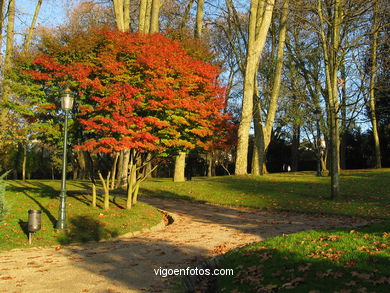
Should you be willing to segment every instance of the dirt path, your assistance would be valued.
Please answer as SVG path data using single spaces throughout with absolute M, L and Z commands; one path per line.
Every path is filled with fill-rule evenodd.
M 260 241 L 273 236 L 305 230 L 359 224 L 365 224 L 364 220 L 354 220 L 338 217 L 333 218 L 317 216 L 227 208 L 180 201 L 153 198 L 144 201 L 174 214 L 175 222 L 161 231 L 147 232 L 132 238 L 125 238 L 114 241 L 96 243 L 80 246 L 36 248 L 0 253 L 0 292 L 68 292 L 169 292 L 169 279 L 154 275 L 154 269 L 165 268 L 195 267 L 202 259 L 214 256 L 255 241 Z

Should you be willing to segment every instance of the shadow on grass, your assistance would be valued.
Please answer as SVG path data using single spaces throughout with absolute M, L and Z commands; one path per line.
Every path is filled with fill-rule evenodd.
M 221 277 L 214 286 L 213 292 L 233 292 L 235 289 L 238 292 L 309 292 L 314 289 L 320 292 L 387 292 L 388 288 L 386 270 L 388 263 L 387 257 L 379 255 L 374 255 L 370 257 L 369 263 L 373 266 L 370 268 L 365 265 L 361 266 L 358 264 L 353 265 L 343 265 L 331 260 L 309 258 L 289 252 L 284 252 L 274 249 L 260 249 L 258 253 L 254 252 L 226 259 L 222 267 L 226 269 L 234 269 L 234 277 L 230 276 Z M 351 260 L 351 264 L 355 263 L 355 260 Z M 260 261 L 266 259 L 266 261 Z
M 29 235 L 28 226 L 28 222 L 26 222 L 21 219 L 20 218 L 18 222 L 19 224 L 19 225 L 23 232 L 26 236 L 28 239 Z
M 386 210 L 386 206 L 390 204 L 390 191 L 388 187 L 390 180 L 390 172 L 381 172 L 383 173 L 367 172 L 367 177 L 341 177 L 341 189 L 342 193 L 340 197 L 332 200 L 329 199 L 330 189 L 330 179 L 326 177 L 319 178 L 314 176 L 302 176 L 291 174 L 276 176 L 272 174 L 264 176 L 227 176 L 207 178 L 194 178 L 194 180 L 176 184 L 166 180 L 165 184 L 151 180 L 145 182 L 141 188 L 142 193 L 147 196 L 161 197 L 194 201 L 254 208 L 312 213 L 324 213 L 347 216 L 363 216 L 369 218 L 389 218 L 390 214 Z M 361 173 L 353 173 L 352 176 Z
M 285 242 L 296 243 L 308 238 L 303 237 L 290 239 L 285 238 L 276 245 L 276 240 L 266 244 L 259 243 L 234 251 L 223 259 L 220 266 L 225 269 L 234 269 L 234 277 L 228 276 L 220 277 L 214 284 L 213 292 L 267 292 L 308 292 L 314 289 L 320 292 L 388 292 L 388 287 L 390 275 L 388 268 L 388 252 L 383 248 L 372 253 L 361 251 L 353 244 L 347 249 L 343 243 L 337 247 L 337 241 L 343 241 L 334 239 L 327 242 L 322 240 L 319 244 L 329 248 L 312 249 L 310 254 L 304 244 L 299 253 L 291 249 L 284 249 Z M 387 225 L 376 224 L 368 227 L 362 228 L 361 233 L 368 233 L 372 239 L 375 235 L 379 240 Z M 331 235 L 341 230 L 336 229 L 326 235 Z M 337 248 L 329 249 L 335 243 Z M 344 257 L 343 253 L 350 253 Z
M 26 181 L 18 180 L 12 181 L 14 180 L 9 180 L 10 184 L 7 185 L 7 190 L 14 192 L 23 192 L 27 191 L 34 192 L 38 192 L 42 197 L 46 197 L 53 198 L 57 197 L 60 192 L 60 188 L 61 184 L 59 180 L 30 180 Z M 86 190 L 91 190 L 91 185 L 86 182 L 77 182 L 69 181 L 67 187 L 67 191 Z M 53 187 L 53 183 L 59 186 Z
M 32 196 L 30 196 L 27 192 L 23 192 L 23 194 L 37 204 L 42 211 L 42 212 L 46 214 L 53 226 L 54 228 L 56 224 L 57 223 L 57 219 L 52 215 L 50 211 L 41 204 L 37 199 Z
M 20 181 L 19 183 L 18 181 L 18 186 L 15 186 L 10 184 L 7 186 L 7 190 L 13 192 L 23 192 L 21 193 L 32 192 L 39 193 L 39 196 L 43 197 L 54 198 L 58 196 L 59 192 L 59 190 L 57 190 L 51 186 L 46 184 L 44 184 L 38 181 L 32 181 L 26 182 Z
M 60 244 L 80 243 L 84 243 L 90 241 L 97 241 L 114 237 L 118 236 L 118 231 L 110 230 L 104 227 L 104 224 L 94 219 L 89 216 L 78 216 L 70 219 L 69 230 L 64 234 L 59 237 Z
M 68 191 L 68 196 L 73 198 L 88 206 L 92 206 L 92 198 L 91 194 L 87 194 L 81 193 L 77 191 L 70 191 L 69 193 Z M 104 198 L 101 194 L 97 194 L 96 201 L 96 207 L 102 209 L 104 208 Z M 110 196 L 110 203 L 113 204 L 120 209 L 125 209 L 125 207 L 117 202 L 117 196 Z

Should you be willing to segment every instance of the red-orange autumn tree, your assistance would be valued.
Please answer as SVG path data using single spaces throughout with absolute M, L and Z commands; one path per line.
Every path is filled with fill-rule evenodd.
M 218 67 L 190 57 L 181 47 L 179 42 L 170 40 L 159 34 L 147 35 L 126 33 L 104 30 L 77 36 L 77 42 L 53 43 L 46 47 L 52 48 L 34 59 L 34 69 L 25 72 L 35 80 L 47 86 L 58 84 L 68 84 L 77 94 L 78 111 L 75 115 L 87 138 L 78 148 L 97 153 L 107 153 L 130 150 L 127 209 L 136 201 L 140 183 L 145 175 L 140 172 L 143 163 L 140 159 L 145 152 L 152 152 L 156 154 L 173 154 L 178 151 L 185 151 L 195 148 L 206 148 L 215 133 L 221 133 L 220 127 L 230 119 L 229 115 L 222 113 L 225 106 L 224 89 L 219 86 L 217 78 L 220 72 Z

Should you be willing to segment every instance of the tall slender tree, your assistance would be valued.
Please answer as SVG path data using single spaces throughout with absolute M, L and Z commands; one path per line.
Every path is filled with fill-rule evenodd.
M 375 94 L 375 88 L 377 65 L 377 54 L 378 44 L 379 24 L 378 20 L 379 10 L 379 0 L 373 0 L 374 3 L 373 10 L 372 31 L 371 36 L 371 61 L 370 72 L 369 95 L 370 114 L 375 150 L 375 168 L 381 168 L 381 156 L 380 143 L 378 131 L 378 127 L 376 115 Z
M 254 110 L 255 140 L 254 152 L 258 154 L 258 160 L 253 161 L 254 166 L 252 172 L 255 175 L 262 175 L 266 172 L 265 168 L 266 154 L 271 138 L 271 134 L 275 119 L 278 102 L 281 81 L 282 75 L 284 52 L 286 36 L 287 26 L 288 0 L 285 0 L 283 4 L 280 19 L 279 37 L 275 67 L 274 77 L 272 83 L 272 89 L 268 107 L 267 116 L 264 122 L 261 116 L 262 108 L 259 97 L 253 100 L 258 104 Z M 263 125 L 265 121 L 265 127 Z
M 249 22 L 245 73 L 244 80 L 244 89 L 241 114 L 241 119 L 238 131 L 238 139 L 235 169 L 235 175 L 242 175 L 247 173 L 248 160 L 247 162 L 249 138 L 249 132 L 252 119 L 253 109 L 253 96 L 255 92 L 255 79 L 258 67 L 258 61 L 263 50 L 271 21 L 275 2 L 274 0 L 251 0 Z
M 33 34 L 35 30 L 36 23 L 40 10 L 42 3 L 43 0 L 38 0 L 30 27 L 29 28 L 24 44 L 23 49 L 26 52 L 30 46 L 31 41 Z

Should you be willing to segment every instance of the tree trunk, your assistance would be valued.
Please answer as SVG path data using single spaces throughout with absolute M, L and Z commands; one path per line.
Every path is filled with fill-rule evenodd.
M 130 31 L 130 0 L 124 0 L 123 15 L 124 31 Z
M 173 181 L 176 182 L 184 182 L 185 180 L 185 168 L 186 152 L 180 151 L 178 155 L 176 157 L 175 161 L 174 176 Z
M 121 170 L 120 188 L 125 189 L 128 183 L 127 180 L 129 169 L 130 151 L 131 150 L 124 150 L 123 153 L 122 172 Z
M 241 119 L 238 130 L 238 139 L 235 169 L 235 174 L 240 175 L 247 174 L 247 161 L 250 125 L 252 120 L 253 105 L 254 83 L 258 61 L 263 50 L 271 20 L 274 6 L 274 0 L 264 1 L 266 0 L 251 0 L 249 23 L 249 34 L 247 52 L 245 73 L 244 82 L 244 91 L 241 114 Z
M 195 30 L 194 35 L 196 39 L 200 39 L 202 35 L 202 29 L 204 13 L 204 0 L 198 0 L 196 17 Z
M 253 151 L 252 156 L 252 167 L 251 174 L 256 176 L 260 175 L 260 154 L 262 146 L 260 137 L 261 135 L 262 129 L 261 106 L 260 98 L 258 90 L 258 85 L 257 78 L 255 78 L 255 87 L 253 101 L 253 112 L 254 134 Z M 257 65 L 257 69 L 258 67 L 260 65 Z
M 127 188 L 127 198 L 126 209 L 130 210 L 132 208 L 133 202 L 133 194 L 134 188 L 136 184 L 136 166 L 134 158 L 131 158 L 129 166 L 130 170 L 130 173 L 128 177 L 128 183 L 129 181 Z
M 120 151 L 119 154 L 119 160 L 117 169 L 118 169 L 117 173 L 116 178 L 115 188 L 119 188 L 120 187 L 121 179 L 123 175 L 122 176 L 123 166 L 123 151 Z
M 0 19 L 0 32 L 3 32 L 4 22 L 4 11 L 6 0 L 0 0 L 0 14 L 2 17 Z M 3 60 L 2 56 L 3 56 L 2 52 L 0 50 L 0 68 L 1 68 L 3 64 Z M 3 45 L 3 35 L 4 34 L 0 33 L 0 45 L 1 49 Z
M 106 181 L 99 170 L 98 174 L 103 186 L 104 194 L 104 209 L 107 210 L 109 209 L 109 187 L 110 173 L 109 171 L 106 179 Z
M 23 51 L 26 52 L 28 49 L 30 45 L 33 34 L 35 30 L 36 22 L 38 17 L 42 2 L 42 0 L 38 0 L 33 17 L 31 25 L 28 31 L 28 33 L 24 43 Z
M 159 31 L 159 16 L 160 4 L 160 0 L 152 0 L 151 16 L 150 21 L 150 33 L 158 33 Z
M 208 168 L 207 173 L 207 177 L 210 177 L 215 176 L 215 168 L 214 157 L 212 152 L 208 152 L 207 154 Z
M 15 0 L 9 0 L 8 9 L 8 21 L 7 25 L 6 44 L 6 50 L 4 64 L 4 69 L 7 70 L 11 67 L 11 59 L 13 55 L 14 37 L 14 32 L 15 12 Z
M 27 157 L 27 148 L 26 144 L 22 144 L 23 152 L 22 170 L 22 180 L 25 181 L 26 179 L 26 173 Z
M 182 18 L 181 20 L 180 29 L 183 29 L 186 25 L 188 21 L 188 19 L 189 13 L 194 2 L 194 0 L 189 0 L 188 2 Z
M 145 21 L 147 5 L 148 0 L 140 0 L 139 9 L 139 24 L 138 28 L 139 32 L 145 33 Z
M 377 51 L 378 33 L 379 27 L 378 23 L 379 5 L 379 1 L 375 0 L 374 8 L 373 25 L 372 31 L 371 52 L 371 59 L 370 78 L 369 93 L 370 115 L 372 127 L 374 141 L 375 151 L 375 168 L 381 168 L 381 157 L 380 144 L 378 130 L 377 120 L 376 116 L 375 95 L 375 82 L 377 66 Z
M 298 125 L 294 125 L 293 128 L 293 136 L 291 150 L 291 169 L 293 172 L 297 172 L 298 170 L 299 155 L 300 135 L 300 126 Z
M 333 199 L 340 196 L 339 167 L 339 139 L 339 128 L 337 115 L 338 111 L 338 73 L 339 57 L 338 55 L 340 43 L 340 34 L 342 19 L 341 5 L 343 0 L 335 0 L 332 8 L 332 17 L 330 26 L 326 25 L 325 24 L 322 7 L 322 2 L 318 0 L 318 5 L 317 10 L 320 22 L 320 28 L 319 32 L 324 56 L 327 96 L 327 104 L 329 125 L 330 163 L 331 189 L 330 199 Z M 325 34 L 326 28 L 330 30 Z
M 146 6 L 145 19 L 144 31 L 145 33 L 149 33 L 150 32 L 151 14 L 152 4 L 152 0 L 146 0 L 147 2 Z
M 119 164 L 117 164 L 119 156 L 119 152 L 116 152 L 115 155 L 114 160 L 111 171 L 111 189 L 114 189 L 115 187 L 116 176 L 117 166 Z
M 144 174 L 146 178 L 151 178 L 152 176 L 152 171 L 151 173 L 152 167 L 152 161 L 151 163 L 152 158 L 152 154 L 150 153 L 148 153 L 145 158 L 146 162 L 145 170 Z
M 272 91 L 269 104 L 267 116 L 266 124 L 263 128 L 263 131 L 260 132 L 261 145 L 262 149 L 259 155 L 261 169 L 260 170 L 260 174 L 262 175 L 266 173 L 266 157 L 271 138 L 272 130 L 275 118 L 278 103 L 280 87 L 283 67 L 283 63 L 284 51 L 286 36 L 287 26 L 288 4 L 288 0 L 285 0 L 283 4 L 281 16 L 280 20 L 279 39 L 277 51 L 276 65 L 274 78 L 272 84 Z
M 4 68 L 3 91 L 3 102 L 8 102 L 10 93 L 9 91 L 8 76 L 8 72 L 12 66 L 12 59 L 14 48 L 14 35 L 15 13 L 15 0 L 9 0 L 8 5 L 8 18 L 6 38 L 6 48 L 4 62 Z M 7 121 L 8 112 L 6 108 L 3 108 L 1 118 L 2 120 Z
M 114 11 L 115 15 L 115 20 L 117 25 L 117 29 L 122 32 L 126 31 L 125 30 L 124 17 L 123 13 L 124 11 L 124 0 L 113 0 Z
M 92 207 L 96 207 L 96 197 L 97 199 L 96 192 L 96 184 L 94 183 L 92 183 L 92 204 L 91 202 Z

